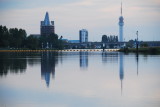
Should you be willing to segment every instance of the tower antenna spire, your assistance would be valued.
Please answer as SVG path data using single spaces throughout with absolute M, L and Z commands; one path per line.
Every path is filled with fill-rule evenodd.
M 122 0 L 121 2 L 121 17 L 122 15 Z

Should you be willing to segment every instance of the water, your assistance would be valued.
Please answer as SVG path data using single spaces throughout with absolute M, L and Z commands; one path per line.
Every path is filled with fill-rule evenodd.
M 31 53 L 0 53 L 0 107 L 160 107 L 160 55 L 145 55 L 139 54 L 138 56 L 132 53 L 130 54 L 126 54 L 115 52 L 60 52 L 56 53 L 52 52 Z

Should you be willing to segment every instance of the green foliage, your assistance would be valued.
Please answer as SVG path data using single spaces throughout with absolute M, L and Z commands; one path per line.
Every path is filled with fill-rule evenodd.
M 25 31 L 25 30 L 22 29 L 12 28 L 8 30 L 6 27 L 7 26 L 2 26 L 1 24 L 0 29 L 0 47 L 2 48 L 6 48 L 10 47 L 19 48 L 24 47 L 24 42 L 26 38 L 26 34 L 27 35 Z
M 133 48 L 134 44 L 134 40 L 130 40 L 126 43 L 126 47 Z
M 160 54 L 160 47 L 148 47 L 146 48 L 139 48 L 138 51 L 139 53 L 152 54 Z M 136 48 L 123 48 L 125 49 L 121 49 L 118 51 L 125 52 L 137 52 Z
M 0 26 L 0 47 L 8 47 L 9 45 L 9 40 L 10 36 L 7 28 L 5 27 L 7 26 Z
M 27 37 L 26 42 L 26 47 L 30 49 L 37 49 L 39 46 L 39 39 L 31 35 Z
M 6 28 L 6 26 L 2 26 L 1 24 L 0 29 L 0 48 L 20 48 L 37 49 L 42 48 L 42 44 L 43 44 L 43 48 L 45 49 L 48 43 L 48 48 L 51 49 L 63 49 L 64 45 L 63 46 L 62 36 L 58 40 L 58 35 L 56 34 L 51 34 L 48 36 L 43 35 L 39 38 L 35 37 L 36 36 L 31 35 L 27 37 L 26 31 L 22 29 L 13 28 L 9 29 Z
M 112 35 L 108 36 L 106 35 L 102 35 L 102 41 L 103 43 L 112 42 L 118 42 L 118 36 Z
M 24 44 L 23 44 L 25 40 L 27 34 L 26 34 L 25 30 L 22 29 L 12 28 L 9 30 L 9 34 L 12 35 L 10 37 L 10 41 L 11 47 L 21 48 L 24 47 Z
M 143 43 L 139 46 L 144 47 L 148 47 L 148 44 L 147 43 Z
M 48 47 L 52 49 L 63 49 L 64 45 L 63 47 L 63 41 L 60 39 L 58 39 L 58 35 L 56 34 L 52 34 L 54 33 L 50 34 L 49 36 L 42 35 L 40 38 L 40 45 L 44 44 L 43 45 L 43 48 L 46 48 L 47 47 L 47 43 L 48 43 Z
M 102 42 L 105 43 L 109 40 L 108 39 L 106 35 L 103 35 L 102 38 Z

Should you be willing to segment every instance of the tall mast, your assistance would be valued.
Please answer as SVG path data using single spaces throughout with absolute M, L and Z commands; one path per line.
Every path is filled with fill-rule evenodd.
M 122 0 L 121 2 L 121 17 L 122 15 Z

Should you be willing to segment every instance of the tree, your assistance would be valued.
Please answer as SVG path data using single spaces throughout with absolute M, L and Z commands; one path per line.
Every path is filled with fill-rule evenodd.
M 129 40 L 126 45 L 128 47 L 133 48 L 134 44 L 134 40 Z
M 23 48 L 28 47 L 26 48 L 33 49 L 42 48 L 42 44 L 43 44 L 43 48 L 47 48 L 46 47 L 50 48 L 59 49 L 63 49 L 64 45 L 63 46 L 63 42 L 62 40 L 63 36 L 60 37 L 60 39 L 58 39 L 58 35 L 53 33 L 47 36 L 41 35 L 41 37 L 39 38 L 35 38 L 37 37 L 31 36 L 31 35 L 27 37 L 26 31 L 22 29 L 12 28 L 11 28 L 8 30 L 6 26 L 2 26 L 1 24 L 0 29 L 0 47 L 3 48 L 9 48 L 7 47 L 16 48 Z
M 21 40 L 19 41 L 21 42 L 20 45 L 22 47 L 26 46 L 25 45 L 25 42 L 27 35 L 26 31 L 22 29 L 19 29 L 19 35 Z
M 19 48 L 24 47 L 24 42 L 25 44 L 24 40 L 25 41 L 27 35 L 25 30 L 22 29 L 13 28 L 9 29 L 10 39 L 11 48 L 12 47 L 14 47 Z
M 37 49 L 39 46 L 39 39 L 35 37 L 31 36 L 28 36 L 26 40 L 26 47 L 30 49 Z
M 62 49 L 63 47 L 63 41 L 60 39 L 58 39 L 58 35 L 53 33 L 48 36 L 43 36 L 43 34 L 40 38 L 40 45 L 41 47 L 43 43 L 43 48 L 47 48 L 47 44 L 48 46 L 48 48 L 58 49 Z M 61 35 L 61 37 L 62 37 L 62 36 Z
M 108 39 L 106 35 L 103 35 L 102 38 L 102 42 L 104 43 L 108 42 Z
M 139 46 L 144 47 L 148 47 L 148 44 L 147 43 L 143 43 Z
M 0 26 L 0 47 L 6 47 L 4 48 L 9 47 L 9 37 L 10 39 L 8 30 L 6 27 L 6 26 Z

